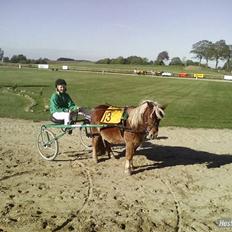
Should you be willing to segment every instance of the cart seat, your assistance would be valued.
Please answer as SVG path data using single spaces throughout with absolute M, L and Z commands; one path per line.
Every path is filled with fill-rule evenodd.
M 59 120 L 55 118 L 54 118 L 52 115 L 50 119 L 53 123 L 60 124 L 64 124 L 64 120 Z

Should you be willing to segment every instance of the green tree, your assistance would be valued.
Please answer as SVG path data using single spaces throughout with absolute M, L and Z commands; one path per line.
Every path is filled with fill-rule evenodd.
M 191 53 L 195 54 L 196 56 L 195 58 L 199 59 L 199 63 L 200 65 L 203 58 L 207 61 L 206 62 L 208 67 L 208 61 L 213 58 L 214 51 L 213 44 L 211 41 L 206 40 L 202 40 L 192 45 L 192 48 Z
M 232 60 L 227 61 L 224 65 L 223 68 L 224 69 L 227 71 L 232 71 Z
M 170 64 L 168 65 L 182 65 L 180 66 L 184 65 L 180 58 L 178 57 L 173 57 L 171 60 Z
M 3 61 L 4 53 L 4 52 L 0 47 L 0 61 Z
M 228 67 L 227 67 L 229 70 L 229 64 L 231 63 L 232 51 L 232 45 L 227 45 L 229 50 L 230 51 L 227 51 L 225 56 L 226 62 L 227 65 L 228 63 Z
M 121 56 L 118 57 L 114 59 L 112 59 L 110 63 L 113 64 L 125 64 L 125 59 Z
M 3 60 L 3 62 L 9 62 L 10 61 L 9 57 L 4 57 Z
M 44 58 L 40 58 L 36 60 L 33 62 L 36 64 L 47 64 L 49 60 L 50 59 Z
M 69 58 L 61 57 L 56 60 L 58 61 L 75 61 L 75 59 Z
M 164 65 L 164 61 L 167 60 L 169 60 L 169 56 L 167 51 L 163 51 L 159 53 L 154 63 L 157 65 Z
M 13 63 L 26 63 L 27 61 L 27 60 L 26 56 L 25 56 L 21 54 L 17 55 L 13 55 L 10 61 Z
M 216 41 L 213 45 L 213 59 L 214 57 L 216 64 L 215 62 L 215 67 L 217 70 L 218 66 L 219 60 L 225 60 L 229 61 L 230 59 L 231 54 L 230 47 L 226 44 L 225 40 L 218 40 L 220 41 Z
M 110 64 L 111 63 L 111 59 L 107 58 L 103 58 L 105 59 L 101 59 L 96 62 L 98 64 Z
M 206 64 L 208 68 L 208 64 L 209 60 L 212 60 L 213 58 L 214 51 L 213 44 L 211 41 L 205 40 L 204 41 L 203 45 L 202 43 L 203 49 L 203 56 L 206 61 Z
M 195 62 L 189 59 L 187 60 L 186 61 L 186 66 L 195 65 Z
M 144 62 L 143 58 L 136 56 L 129 56 L 128 58 L 127 56 L 126 63 L 129 64 L 139 64 L 137 65 L 141 64 L 144 64 Z
M 144 66 L 145 65 L 146 65 L 150 63 L 148 59 L 146 58 L 142 58 Z

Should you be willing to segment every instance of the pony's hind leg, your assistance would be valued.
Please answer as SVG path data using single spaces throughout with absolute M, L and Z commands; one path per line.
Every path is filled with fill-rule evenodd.
M 93 148 L 92 153 L 93 160 L 97 163 L 98 163 L 98 154 L 104 154 L 106 149 L 103 142 L 102 137 L 99 135 L 97 135 L 93 137 L 92 143 L 93 147 L 92 145 Z
M 99 149 L 99 145 L 101 138 L 100 136 L 94 136 L 92 142 L 92 146 L 93 148 L 92 153 L 92 157 L 95 162 L 98 163 L 98 157 Z
M 97 138 L 95 137 L 93 137 L 92 142 L 92 156 L 93 160 L 97 163 L 98 162 L 97 153 Z
M 104 142 L 107 154 L 109 158 L 109 159 L 113 156 L 111 156 L 113 152 L 111 148 L 110 142 L 109 144 L 108 142 L 104 140 Z

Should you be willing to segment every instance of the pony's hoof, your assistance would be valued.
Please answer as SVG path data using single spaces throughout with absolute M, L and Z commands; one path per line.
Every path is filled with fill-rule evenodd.
M 113 158 L 114 159 L 118 159 L 118 156 L 117 156 L 113 154 L 109 155 L 108 156 L 109 159 Z
M 93 159 L 94 163 L 98 163 L 98 159 L 94 158 Z
M 118 155 L 114 155 L 113 153 L 112 157 L 115 159 L 119 159 L 119 156 Z
M 125 169 L 125 174 L 129 176 L 132 175 L 132 171 L 129 169 Z

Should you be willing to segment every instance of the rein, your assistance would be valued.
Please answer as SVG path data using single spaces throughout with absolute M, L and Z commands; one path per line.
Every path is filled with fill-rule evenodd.
M 106 127 L 100 129 L 100 131 L 103 130 L 111 128 L 116 128 L 120 129 L 120 130 L 123 135 L 125 131 L 126 132 L 138 134 L 144 134 L 144 135 L 148 134 L 148 131 L 146 129 L 142 130 L 135 130 L 131 128 L 126 127 L 123 125 L 110 125 Z M 96 135 L 98 134 L 96 133 L 95 133 Z

